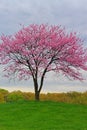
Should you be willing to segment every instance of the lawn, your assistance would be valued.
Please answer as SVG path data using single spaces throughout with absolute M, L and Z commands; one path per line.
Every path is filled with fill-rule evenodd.
M 47 101 L 40 102 L 30 101 L 22 101 L 20 102 L 8 103 L 0 104 L 0 130 L 87 130 L 87 106 L 85 105 L 78 105 L 72 104 L 62 103 Z

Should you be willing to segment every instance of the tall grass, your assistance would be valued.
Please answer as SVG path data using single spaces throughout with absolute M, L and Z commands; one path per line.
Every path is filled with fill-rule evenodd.
M 82 93 L 78 92 L 69 92 L 67 93 L 54 93 L 40 94 L 40 100 L 43 101 L 49 101 L 64 102 L 68 103 L 81 104 L 87 104 L 87 92 Z M 28 92 L 24 92 L 18 91 L 8 92 L 7 90 L 1 89 L 0 90 L 0 102 L 7 102 L 20 101 L 24 100 L 25 101 L 34 100 L 34 93 Z

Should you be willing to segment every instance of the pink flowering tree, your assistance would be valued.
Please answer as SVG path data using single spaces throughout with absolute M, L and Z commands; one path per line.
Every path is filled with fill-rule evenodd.
M 41 91 L 46 73 L 53 71 L 59 74 L 61 71 L 64 76 L 71 77 L 74 79 L 82 80 L 83 79 L 81 74 L 79 70 L 87 70 L 87 49 L 84 49 L 83 46 L 81 39 L 77 37 L 76 33 L 66 33 L 65 29 L 64 29 L 59 26 L 51 26 L 42 24 L 40 25 L 36 25 L 32 24 L 34 25 L 29 25 L 28 27 L 24 27 L 18 32 L 14 35 L 12 36 L 8 36 L 2 35 L 0 39 L 1 43 L 0 44 L 0 63 L 5 66 L 4 71 L 6 71 L 6 76 L 8 77 L 13 75 L 20 80 L 27 80 L 30 78 L 34 79 L 33 80 L 35 93 L 35 99 L 39 101 L 39 96 Z

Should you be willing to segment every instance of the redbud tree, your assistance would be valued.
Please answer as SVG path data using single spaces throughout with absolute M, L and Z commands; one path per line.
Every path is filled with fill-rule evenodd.
M 81 70 L 87 70 L 87 50 L 83 46 L 82 40 L 75 34 L 77 33 L 68 33 L 60 26 L 51 26 L 42 24 L 40 25 L 33 24 L 26 27 L 24 27 L 19 31 L 16 34 L 9 36 L 2 35 L 0 39 L 1 43 L 0 44 L 0 64 L 5 65 L 4 70 L 5 72 L 6 70 L 6 76 L 8 77 L 13 75 L 14 74 L 16 78 L 19 78 L 19 80 L 27 80 L 30 78 L 34 79 L 33 80 L 35 93 L 35 100 L 39 100 L 40 93 L 43 86 L 43 84 L 46 73 L 53 71 L 59 74 L 61 71 L 64 76 L 71 77 L 74 79 L 83 80 L 80 69 Z

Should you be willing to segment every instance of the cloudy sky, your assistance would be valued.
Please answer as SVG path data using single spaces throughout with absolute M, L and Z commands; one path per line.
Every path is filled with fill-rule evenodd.
M 13 34 L 18 31 L 21 27 L 20 25 L 24 25 L 26 26 L 33 23 L 36 24 L 46 23 L 56 25 L 61 25 L 67 29 L 65 30 L 77 32 L 84 41 L 84 46 L 87 47 L 87 0 L 43 0 L 0 0 L 0 35 L 3 34 L 8 35 Z M 71 81 L 61 76 L 56 77 L 56 75 L 54 74 L 48 74 L 45 80 L 43 91 L 50 92 L 55 92 L 78 91 L 87 91 L 87 76 L 87 72 L 82 72 L 84 76 L 86 79 L 84 82 L 75 81 Z M 13 89 L 11 90 L 19 89 L 27 91 L 32 91 L 33 89 L 33 87 L 32 80 L 26 81 L 27 82 L 21 81 L 23 82 L 14 81 L 10 81 L 2 76 L 2 67 L 1 65 L 0 74 L 1 72 L 0 81 L 0 87 L 9 89 L 9 90 Z

